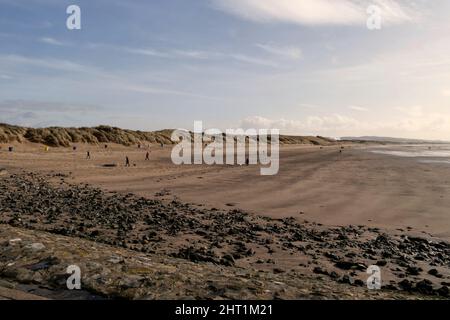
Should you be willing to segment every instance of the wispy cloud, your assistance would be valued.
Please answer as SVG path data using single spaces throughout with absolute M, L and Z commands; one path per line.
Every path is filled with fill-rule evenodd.
M 0 65 L 25 65 L 44 68 L 56 70 L 76 72 L 91 72 L 92 68 L 84 65 L 73 62 L 68 60 L 51 58 L 43 59 L 23 56 L 21 55 L 10 54 L 8 55 L 0 55 Z
M 213 100 L 216 98 L 203 95 L 189 92 L 176 90 L 167 89 L 152 87 L 151 86 L 139 85 L 128 84 L 128 85 L 121 86 L 120 89 L 124 89 L 125 90 L 134 92 L 151 94 L 166 95 L 182 96 L 186 97 L 202 99 L 208 99 Z
M 18 99 L 16 100 L 8 100 L 0 101 L 0 111 L 5 112 L 22 112 L 26 111 L 41 112 L 77 112 L 98 111 L 104 109 L 101 107 L 93 105 L 81 104 L 71 104 L 59 102 L 40 101 L 32 100 L 28 100 Z
M 170 54 L 158 51 L 153 49 L 147 48 L 123 48 L 123 50 L 129 53 L 147 56 L 165 58 L 170 58 L 174 56 Z
M 286 58 L 296 60 L 298 60 L 302 58 L 302 51 L 299 47 L 291 46 L 279 46 L 267 44 L 257 44 L 257 48 L 258 47 L 267 52 L 274 55 L 282 58 Z
M 274 67 L 277 66 L 277 63 L 271 60 L 249 55 L 238 53 L 229 53 L 214 51 L 190 50 L 173 49 L 165 51 L 148 48 L 143 49 L 139 48 L 124 48 L 122 49 L 129 53 L 153 57 L 171 59 L 184 59 L 207 60 L 224 60 L 228 59 L 244 63 L 257 65 Z
M 16 100 L 6 100 L 0 101 L 0 122 L 3 122 L 17 125 L 38 127 L 52 125 L 67 125 L 76 124 L 79 117 L 89 117 L 98 118 L 98 114 L 105 111 L 103 107 L 87 104 L 70 104 L 63 102 L 29 100 L 20 99 Z
M 108 90 L 123 91 L 153 95 L 181 96 L 198 99 L 216 99 L 210 96 L 181 90 L 174 88 L 164 88 L 154 85 L 148 81 L 139 81 L 134 78 L 143 75 L 138 73 L 132 75 L 128 74 L 124 76 L 120 72 L 116 73 L 112 71 L 106 71 L 96 67 L 77 63 L 65 60 L 50 58 L 40 59 L 42 58 L 33 58 L 17 55 L 0 55 L 0 68 L 4 67 L 5 69 L 15 70 L 25 65 L 41 69 L 54 70 L 58 71 L 59 76 L 53 76 L 53 79 L 61 79 L 61 83 L 67 82 L 67 80 L 74 79 L 74 74 L 77 74 L 77 79 L 80 79 L 79 83 L 89 86 L 90 83 L 95 84 L 96 88 Z M 15 105 L 22 100 L 18 100 L 13 104 Z M 38 75 L 36 79 L 40 79 Z M 29 105 L 27 103 L 22 105 Z
M 352 25 L 365 23 L 368 16 L 366 11 L 369 5 L 373 4 L 378 5 L 381 10 L 382 17 L 385 22 L 393 24 L 398 23 L 403 23 L 414 19 L 415 13 L 412 8 L 414 1 L 407 0 L 401 3 L 395 0 L 326 0 L 211 0 L 216 8 L 245 19 L 258 22 L 283 22 L 304 25 Z
M 274 67 L 278 65 L 274 62 L 266 59 L 262 59 L 255 57 L 242 54 L 231 54 L 230 57 L 237 61 L 242 62 L 259 65 L 266 66 Z
M 68 44 L 68 43 L 60 41 L 50 37 L 43 37 L 38 39 L 41 42 L 49 45 L 58 46 L 67 46 Z

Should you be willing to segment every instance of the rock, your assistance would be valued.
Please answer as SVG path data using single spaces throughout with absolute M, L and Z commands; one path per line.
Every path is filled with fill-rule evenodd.
M 315 267 L 313 270 L 314 273 L 317 274 L 328 275 L 328 272 L 320 267 Z
M 9 240 L 9 244 L 12 245 L 14 245 L 21 242 L 23 240 L 19 238 L 17 238 Z
M 235 261 L 232 255 L 226 254 L 228 255 L 224 255 L 221 260 L 221 264 L 228 266 L 233 266 L 235 265 Z
M 278 268 L 274 268 L 273 270 L 274 274 L 278 274 L 285 273 L 285 270 Z
M 431 269 L 428 271 L 428 275 L 429 274 L 438 278 L 442 278 L 443 276 L 440 274 L 439 273 L 437 269 Z
M 355 283 L 354 279 L 350 276 L 348 275 L 344 275 L 340 281 L 342 283 L 353 285 Z
M 365 285 L 364 281 L 360 280 L 361 279 L 356 279 L 354 282 L 355 285 L 359 286 L 363 286 Z
M 387 284 L 389 285 L 383 286 L 383 289 L 395 291 L 399 289 L 394 285 L 392 284 Z
M 113 264 L 118 264 L 123 262 L 124 261 L 123 258 L 114 256 L 109 259 L 107 261 Z
M 358 263 L 346 261 L 339 261 L 335 263 L 335 265 L 336 267 L 343 270 L 354 270 L 365 271 L 367 270 L 367 266 L 366 265 L 362 263 Z
M 48 257 L 46 258 L 41 260 L 37 263 L 27 266 L 27 269 L 34 271 L 44 270 L 49 268 L 54 265 L 56 265 L 60 263 L 60 261 L 58 258 L 54 257 Z
M 338 256 L 335 254 L 328 252 L 327 252 L 323 255 L 333 261 L 338 261 L 342 259 L 342 258 Z
M 330 274 L 330 277 L 333 279 L 337 280 L 339 277 L 339 275 L 334 271 L 333 270 Z
M 430 280 L 426 279 L 423 280 L 417 283 L 415 289 L 419 292 L 423 294 L 427 294 L 428 295 L 433 294 L 433 288 L 432 283 Z
M 415 276 L 419 275 L 419 274 L 424 270 L 419 267 L 413 266 L 408 266 L 406 270 L 407 274 Z
M 441 288 L 437 290 L 437 292 L 440 296 L 445 297 L 449 297 L 450 295 L 449 288 L 446 286 L 442 286 Z
M 409 280 L 406 279 L 402 280 L 402 281 L 398 283 L 399 287 L 403 289 L 403 290 L 410 291 L 413 287 L 413 285 Z
M 382 267 L 386 266 L 387 265 L 387 261 L 383 260 L 380 260 L 376 262 L 376 265 Z

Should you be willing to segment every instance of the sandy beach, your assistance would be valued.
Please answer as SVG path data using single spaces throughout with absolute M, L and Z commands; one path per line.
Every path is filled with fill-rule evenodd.
M 9 262 L 11 250 L 24 250 L 23 268 L 6 266 L 2 274 L 20 283 L 42 283 L 53 288 L 44 297 L 58 296 L 60 284 L 54 282 L 64 265 L 62 257 L 45 256 L 41 242 L 23 244 L 22 237 L 38 240 L 48 233 L 75 239 L 84 247 L 89 240 L 94 248 L 99 243 L 111 246 L 111 253 L 119 248 L 127 251 L 126 256 L 144 255 L 149 259 L 173 258 L 170 263 L 177 268 L 187 260 L 194 263 L 196 269 L 208 264 L 203 276 L 213 278 L 215 268 L 227 268 L 229 274 L 247 272 L 247 279 L 254 279 L 261 272 L 270 277 L 281 273 L 292 285 L 289 292 L 278 290 L 265 295 L 253 294 L 253 298 L 298 298 L 299 283 L 292 280 L 302 276 L 314 282 L 330 279 L 337 284 L 349 284 L 348 293 L 360 296 L 366 280 L 368 266 L 376 265 L 382 268 L 386 298 L 396 298 L 388 292 L 413 292 L 417 295 L 447 296 L 450 272 L 448 268 L 450 219 L 446 212 L 450 202 L 449 192 L 450 176 L 447 164 L 422 162 L 415 158 L 392 156 L 384 151 L 399 148 L 375 145 L 315 146 L 282 146 L 280 154 L 280 170 L 277 176 L 260 176 L 259 166 L 237 166 L 173 165 L 170 158 L 171 146 L 161 146 L 79 145 L 75 148 L 48 148 L 35 144 L 15 144 L 13 153 L 3 144 L 0 153 L 0 190 L 0 222 L 3 234 L 0 257 Z M 144 283 L 149 276 L 142 275 L 132 286 L 136 291 L 126 293 L 114 284 L 105 284 L 110 277 L 121 277 L 108 269 L 93 278 L 101 278 L 101 285 L 93 281 L 87 294 L 102 297 L 144 298 L 149 287 Z M 303 295 L 315 296 L 318 286 L 321 296 L 333 298 L 342 287 L 328 286 L 321 282 Z M 211 292 L 199 289 L 196 296 L 206 298 L 231 298 L 226 289 Z M 31 260 L 39 268 L 52 270 L 56 275 L 30 273 Z M 249 289 L 243 281 L 233 295 L 247 295 Z M 103 258 L 90 254 L 89 260 L 104 268 Z M 38 253 L 31 257 L 26 254 L 29 247 L 38 246 Z M 87 263 L 83 269 L 91 276 L 98 273 Z M 25 232 L 16 246 L 15 232 Z M 125 156 L 130 158 L 131 166 L 125 167 Z M 157 294 L 164 296 L 169 293 L 162 288 Z M 86 254 L 77 258 L 74 252 L 73 260 L 86 259 Z M 145 160 L 146 151 L 150 151 L 150 160 Z M 88 150 L 92 159 L 85 159 Z M 185 293 L 192 289 L 186 284 Z
M 8 153 L 4 145 L 0 154 L 0 166 L 9 169 L 23 169 L 42 173 L 55 172 L 69 174 L 71 183 L 88 183 L 110 191 L 128 192 L 151 198 L 157 196 L 168 199 L 175 197 L 181 201 L 224 209 L 237 208 L 253 213 L 274 218 L 293 217 L 300 221 L 307 220 L 328 225 L 363 225 L 391 229 L 401 229 L 415 233 L 426 233 L 439 238 L 450 239 L 450 217 L 447 209 L 450 205 L 450 173 L 448 165 L 441 163 L 423 163 L 414 158 L 407 158 L 370 152 L 380 147 L 350 146 L 340 153 L 337 146 L 320 148 L 315 146 L 286 146 L 281 148 L 279 173 L 275 176 L 260 176 L 258 166 L 239 166 L 173 165 L 170 159 L 171 146 L 163 148 L 155 145 L 149 147 L 151 161 L 144 161 L 146 150 L 110 144 L 106 150 L 103 146 L 79 146 L 76 151 L 66 148 L 55 148 L 45 152 L 44 147 L 35 145 L 17 145 L 14 153 Z M 126 154 L 135 166 L 124 168 Z M 89 148 L 93 159 L 86 160 L 86 152 Z M 103 164 L 117 164 L 117 167 L 105 168 Z

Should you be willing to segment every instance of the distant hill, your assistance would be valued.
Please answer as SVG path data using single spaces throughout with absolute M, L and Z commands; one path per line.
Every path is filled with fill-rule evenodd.
M 377 142 L 381 143 L 402 144 L 445 144 L 450 143 L 450 142 L 443 141 L 439 140 L 429 140 L 413 139 L 399 138 L 387 137 L 367 136 L 363 136 L 361 137 L 342 137 L 340 141 L 362 142 Z
M 114 143 L 127 146 L 134 145 L 141 143 L 156 143 L 173 144 L 170 138 L 174 129 L 170 129 L 150 132 L 136 131 L 107 126 L 99 126 L 91 128 L 84 127 L 78 128 L 49 127 L 47 128 L 30 128 L 4 124 L 0 124 L 0 143 L 25 142 L 38 143 L 53 147 L 68 147 L 74 144 L 79 143 L 99 144 L 104 143 Z M 309 136 L 280 136 L 280 144 L 287 144 L 324 145 L 330 145 L 338 143 L 336 140 L 330 138 Z

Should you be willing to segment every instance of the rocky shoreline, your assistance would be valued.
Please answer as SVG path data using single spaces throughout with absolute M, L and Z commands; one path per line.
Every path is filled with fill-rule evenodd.
M 194 263 L 187 260 L 152 254 L 143 254 L 132 250 L 111 246 L 82 239 L 62 236 L 40 231 L 30 230 L 1 225 L 0 233 L 0 288 L 12 289 L 51 299 L 93 300 L 112 299 L 166 299 L 170 300 L 189 299 L 309 299 L 428 299 L 428 296 L 383 290 L 369 291 L 365 288 L 332 282 L 322 277 L 314 278 L 293 272 L 277 274 L 248 269 L 221 266 L 208 263 Z M 81 268 L 81 290 L 67 290 L 66 283 L 66 267 L 75 263 Z
M 62 258 L 67 254 L 71 256 L 71 264 L 79 264 L 85 270 L 83 280 L 89 289 L 102 297 L 147 298 L 248 298 L 267 299 L 278 298 L 291 299 L 316 297 L 306 283 L 321 283 L 317 288 L 326 287 L 319 296 L 323 298 L 351 298 L 342 292 L 355 293 L 355 298 L 377 297 L 366 288 L 367 267 L 375 264 L 382 270 L 383 290 L 376 290 L 381 298 L 411 297 L 448 298 L 450 282 L 450 246 L 447 242 L 425 236 L 421 237 L 409 235 L 405 232 L 394 233 L 363 226 L 329 227 L 292 218 L 274 219 L 250 214 L 237 210 L 226 211 L 181 202 L 177 200 L 147 199 L 130 194 L 112 193 L 87 185 L 74 185 L 67 182 L 67 176 L 61 174 L 45 175 L 18 171 L 0 175 L 0 228 L 1 232 L 0 277 L 22 284 L 28 283 L 55 290 L 63 284 L 51 277 L 64 274 L 63 267 L 70 261 Z M 119 252 L 135 262 L 143 257 L 159 261 L 158 267 L 144 272 L 129 293 L 118 284 L 109 283 L 107 279 L 126 278 L 121 258 L 113 259 L 113 252 Z M 173 273 L 180 274 L 180 270 L 191 270 L 190 281 L 203 281 L 206 276 L 215 287 L 217 283 L 232 283 L 232 279 L 240 279 L 235 294 L 217 288 L 212 291 L 201 286 L 193 295 L 188 294 L 191 287 L 181 277 L 175 285 L 165 284 L 165 278 L 156 278 L 158 271 L 174 268 Z M 96 254 L 87 261 L 97 261 L 99 270 L 87 264 L 86 257 L 94 253 L 89 250 L 75 251 L 83 246 L 97 248 Z M 250 284 L 261 280 L 271 293 L 255 293 Z M 101 270 L 108 259 L 122 267 L 103 275 Z M 34 251 L 27 246 L 33 243 L 42 243 L 44 248 Z M 159 287 L 157 293 L 149 294 L 156 280 Z M 272 289 L 276 282 L 284 283 L 279 290 Z M 36 262 L 43 268 L 28 268 Z M 56 261 L 50 258 L 58 251 Z M 88 280 L 96 274 L 102 276 Z M 21 240 L 12 243 L 14 237 Z M 31 237 L 26 245 L 25 237 Z

